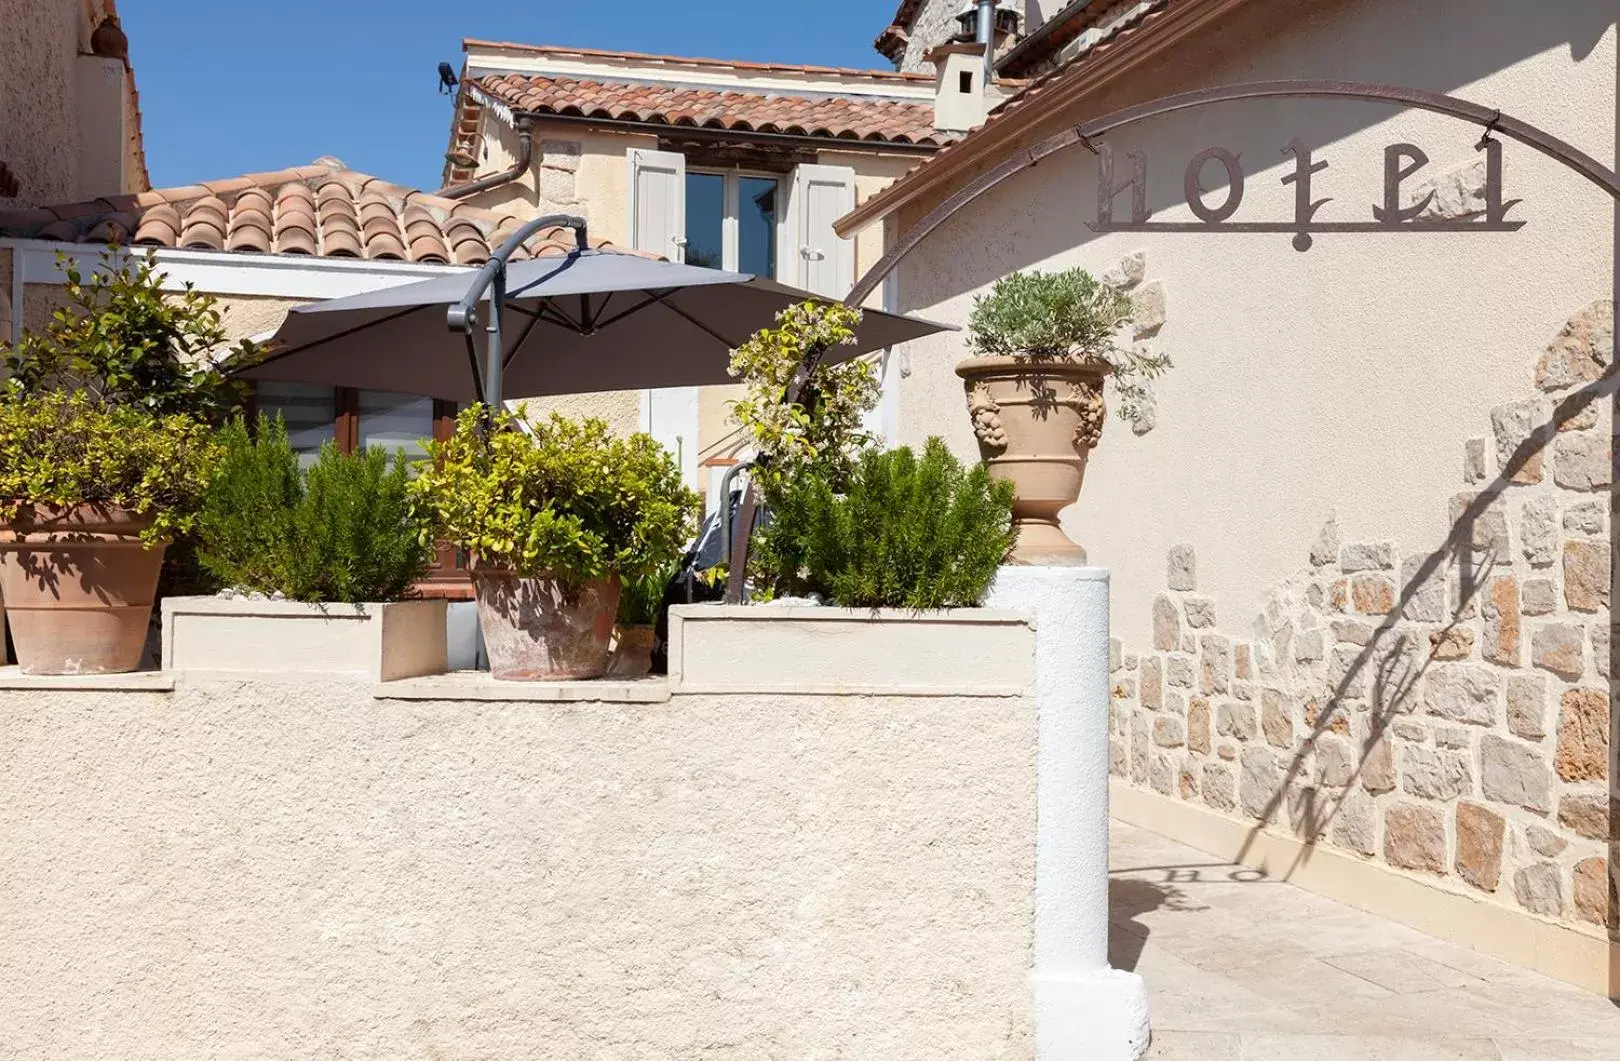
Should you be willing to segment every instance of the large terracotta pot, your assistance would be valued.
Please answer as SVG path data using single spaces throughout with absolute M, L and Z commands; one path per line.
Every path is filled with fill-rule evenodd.
M 553 578 L 521 578 L 500 569 L 475 569 L 472 573 L 479 619 L 493 677 L 500 680 L 529 681 L 554 681 L 599 678 L 607 671 L 621 585 L 617 577 L 587 583 L 571 594 L 565 592 L 561 583 Z
M 1084 565 L 1086 552 L 1063 533 L 1058 520 L 1059 511 L 1078 500 L 1089 455 L 1100 438 L 1106 415 L 1102 386 L 1111 366 L 1099 361 L 981 357 L 963 360 L 955 369 L 964 382 L 968 408 L 983 459 L 994 477 L 1010 481 L 1015 487 L 1014 518 L 1018 537 L 1010 562 L 1035 565 Z
M 609 668 L 606 673 L 609 678 L 639 678 L 647 676 L 651 671 L 656 628 L 653 624 L 618 624 L 614 630 Z
M 153 520 L 115 507 L 82 505 L 66 509 L 31 508 L 0 530 L 0 595 L 4 598 L 19 666 L 25 674 L 99 674 L 138 670 L 143 656 L 166 543 L 145 547 L 139 538 Z

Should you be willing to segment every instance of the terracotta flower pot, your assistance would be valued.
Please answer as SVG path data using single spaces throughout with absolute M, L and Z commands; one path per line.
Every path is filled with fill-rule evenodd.
M 503 570 L 475 569 L 472 573 L 479 619 L 493 675 L 498 680 L 553 681 L 599 678 L 607 671 L 621 585 L 616 577 L 587 583 L 569 595 L 558 580 L 550 578 L 521 578 Z
M 1014 518 L 1018 538 L 1010 562 L 1034 565 L 1077 565 L 1086 563 L 1086 552 L 1063 533 L 1058 520 L 1059 511 L 1078 500 L 1089 455 L 1100 438 L 1106 415 L 1102 386 L 1111 366 L 1101 361 L 983 357 L 962 361 L 955 369 L 964 382 L 968 408 L 983 459 L 994 477 L 1010 481 L 1015 487 Z
M 20 669 L 27 674 L 97 674 L 138 670 L 144 651 L 166 543 L 145 547 L 140 537 L 153 520 L 115 507 L 81 505 L 66 509 L 39 508 L 28 510 L 0 530 L 0 594 L 5 601 Z
M 615 627 L 607 676 L 617 678 L 638 678 L 647 676 L 652 670 L 652 656 L 656 627 L 650 624 L 620 624 Z

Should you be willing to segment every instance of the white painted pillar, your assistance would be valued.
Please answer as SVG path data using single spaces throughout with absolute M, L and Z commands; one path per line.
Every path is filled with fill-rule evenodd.
M 1038 719 L 1034 985 L 1037 1061 L 1133 1061 L 1147 1050 L 1149 1031 L 1145 984 L 1140 976 L 1108 967 L 1108 906 L 1109 572 L 1098 567 L 1002 567 L 986 603 L 1033 611 L 1036 621 L 1036 695 Z

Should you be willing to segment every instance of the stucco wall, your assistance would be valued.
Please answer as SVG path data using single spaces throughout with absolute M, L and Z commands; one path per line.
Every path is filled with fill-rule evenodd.
M 0 43 L 0 160 L 7 163 L 21 184 L 17 200 L 0 199 L 0 206 L 72 201 L 74 194 L 77 150 L 74 66 L 79 44 L 80 3 L 61 0 L 8 0 Z
M 279 327 L 287 312 L 302 302 L 296 300 L 264 296 L 226 295 L 217 297 L 217 308 L 222 315 L 222 323 L 229 342 L 273 332 Z M 63 286 L 27 283 L 24 287 L 24 327 L 38 331 L 46 327 L 55 311 L 69 305 Z
M 334 1057 L 582 1058 L 1030 1058 L 1034 833 L 1034 711 L 1029 699 L 677 696 L 667 704 L 374 702 L 367 687 L 182 683 L 175 694 L 0 693 L 0 921 L 0 1036 L 16 1057 L 156 1059 Z
M 1164 294 L 1165 324 L 1150 342 L 1177 362 L 1156 388 L 1156 424 L 1143 435 L 1112 418 L 1066 527 L 1112 575 L 1116 660 L 1113 771 L 1138 786 L 1352 853 L 1447 890 L 1521 910 L 1599 938 L 1614 925 L 1609 671 L 1610 385 L 1594 383 L 1612 357 L 1612 202 L 1577 176 L 1517 145 L 1506 147 L 1506 195 L 1527 227 L 1514 234 L 1321 234 L 1304 254 L 1283 234 L 1094 234 L 1097 158 L 1079 148 L 1005 184 L 921 247 L 898 281 L 908 310 L 964 321 L 974 293 L 1012 269 L 1082 265 L 1099 274 L 1144 251 L 1146 287 Z M 1197 86 L 1295 76 L 1414 84 L 1498 106 L 1606 160 L 1615 158 L 1616 55 L 1613 5 L 1592 0 L 1530 10 L 1491 4 L 1462 20 L 1442 1 L 1340 0 L 1299 15 L 1290 5 L 1258 0 L 1170 74 L 1154 70 L 1065 121 Z M 1434 159 L 1425 177 L 1474 161 L 1478 130 L 1451 120 L 1356 103 L 1225 104 L 1107 136 L 1123 169 L 1128 150 L 1146 152 L 1155 221 L 1192 221 L 1181 190 L 1187 160 L 1210 143 L 1241 153 L 1248 177 L 1240 220 L 1291 219 L 1293 158 L 1279 149 L 1296 135 L 1331 167 L 1314 178 L 1323 220 L 1368 220 L 1381 195 L 1385 145 L 1411 141 Z M 964 353 L 960 334 L 914 343 L 900 398 L 903 439 L 943 433 L 962 454 L 976 451 L 952 364 Z M 1212 205 L 1226 197 L 1209 166 Z
M 1325 235 L 1304 255 L 1292 250 L 1287 234 L 1094 234 L 1096 158 L 1077 148 L 1011 180 L 946 225 L 902 265 L 898 285 L 906 309 L 945 321 L 965 321 L 973 295 L 1010 270 L 1081 265 L 1100 273 L 1133 251 L 1147 252 L 1147 280 L 1163 283 L 1169 315 L 1154 344 L 1175 358 L 1175 369 L 1157 385 L 1157 428 L 1140 438 L 1112 417 L 1067 525 L 1095 561 L 1114 570 L 1114 626 L 1130 643 L 1145 639 L 1167 549 L 1181 541 L 1198 546 L 1201 587 L 1219 600 L 1233 629 L 1245 630 L 1272 587 L 1298 568 L 1305 545 L 1334 510 L 1348 539 L 1441 540 L 1449 527 L 1444 507 L 1431 503 L 1454 488 L 1462 440 L 1477 435 L 1491 408 L 1522 395 L 1527 365 L 1575 310 L 1611 291 L 1611 205 L 1605 195 L 1553 162 L 1511 143 L 1506 150 L 1507 198 L 1524 198 L 1512 215 L 1529 222 L 1519 233 L 1492 235 Z M 1490 103 L 1579 144 L 1599 159 L 1614 158 L 1616 65 L 1613 6 L 1592 0 L 1534 9 L 1493 5 L 1461 21 L 1442 0 L 1337 0 L 1302 14 L 1289 4 L 1257 0 L 1198 52 L 1182 49 L 1177 66 L 1136 74 L 1127 88 L 1063 117 L 1067 122 L 1165 93 L 1210 84 L 1295 76 L 1338 77 L 1419 85 Z M 1435 173 L 1473 160 L 1478 130 L 1453 120 L 1366 104 L 1304 102 L 1225 105 L 1153 121 L 1108 137 L 1124 167 L 1126 151 L 1142 148 L 1149 158 L 1149 201 L 1158 221 L 1192 221 L 1182 197 L 1183 171 L 1192 154 L 1215 142 L 1241 153 L 1249 175 L 1241 218 L 1290 219 L 1294 190 L 1279 181 L 1293 166 L 1282 145 L 1298 135 L 1332 168 L 1315 176 L 1324 220 L 1368 220 L 1381 195 L 1384 146 L 1408 140 L 1427 150 Z M 975 452 L 954 363 L 966 353 L 960 332 L 913 343 L 900 395 L 900 433 L 907 442 L 942 433 L 963 455 Z M 903 231 L 933 204 L 920 203 L 902 218 Z M 1210 165 L 1211 203 L 1222 197 Z

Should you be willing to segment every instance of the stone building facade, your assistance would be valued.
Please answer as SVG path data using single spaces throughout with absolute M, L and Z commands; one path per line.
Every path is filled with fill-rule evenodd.
M 1433 503 L 1446 507 L 1454 530 L 1443 542 L 1342 541 L 1336 519 L 1321 528 L 1295 576 L 1275 587 L 1250 636 L 1232 636 L 1217 625 L 1217 601 L 1200 594 L 1196 554 L 1190 545 L 1170 549 L 1163 590 L 1153 600 L 1151 645 L 1113 642 L 1111 772 L 1124 782 L 1314 844 L 1327 846 L 1597 935 L 1615 927 L 1615 883 L 1607 858 L 1620 808 L 1610 797 L 1610 507 L 1613 304 L 1600 300 L 1577 312 L 1526 369 L 1533 382 L 1523 399 L 1496 407 L 1479 435 L 1462 441 L 1459 489 Z
M 964 30 L 959 19 L 969 0 L 906 0 L 897 10 L 894 23 L 877 42 L 878 50 L 892 61 L 901 73 L 933 74 L 936 66 L 926 57 L 934 48 L 957 38 Z M 998 37 L 998 50 L 1004 52 L 1014 46 L 1027 24 L 1032 0 L 1000 0 L 998 6 L 1001 11 L 1011 11 L 1017 15 L 1020 33 Z M 1054 1 L 1046 0 L 1048 7 Z

